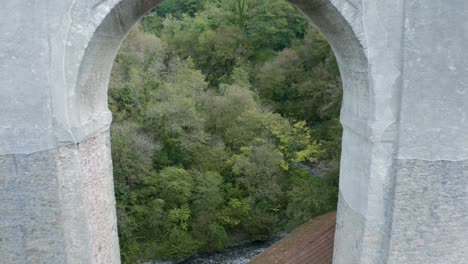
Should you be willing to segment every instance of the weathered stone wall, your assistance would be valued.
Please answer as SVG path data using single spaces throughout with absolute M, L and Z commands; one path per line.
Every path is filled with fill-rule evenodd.
M 1 263 L 42 263 L 46 264 L 79 263 L 119 263 L 119 255 L 116 220 L 109 137 L 107 132 L 82 142 L 28 154 L 12 154 L 0 156 L 0 251 Z
M 340 193 L 334 259 L 334 263 L 468 263 L 468 173 L 468 22 L 468 2 L 464 0 L 393 0 L 292 0 L 325 35 L 332 45 L 338 60 L 344 84 L 344 94 L 341 120 L 344 128 L 340 183 Z M 121 42 L 131 27 L 146 12 L 158 4 L 161 0 L 62 0 L 32 1 L 2 0 L 0 16 L 0 259 L 6 263 L 119 263 L 108 129 L 111 115 L 107 107 L 107 85 L 113 60 Z

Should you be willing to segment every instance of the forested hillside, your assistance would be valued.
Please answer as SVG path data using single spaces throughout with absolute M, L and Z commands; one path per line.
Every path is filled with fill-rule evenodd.
M 284 229 L 289 230 L 317 215 L 336 208 L 338 162 L 340 151 L 341 128 L 338 121 L 342 93 L 339 75 L 335 60 L 330 48 L 323 37 L 311 27 L 303 16 L 284 0 L 166 0 L 156 10 L 145 17 L 126 39 L 115 61 L 109 88 L 109 102 L 114 118 L 111 134 L 119 234 L 123 263 L 130 263 L 150 259 L 182 259 L 200 252 L 218 251 L 230 245 L 242 242 L 268 239 L 273 234 Z M 312 175 L 312 171 L 321 171 L 322 176 Z

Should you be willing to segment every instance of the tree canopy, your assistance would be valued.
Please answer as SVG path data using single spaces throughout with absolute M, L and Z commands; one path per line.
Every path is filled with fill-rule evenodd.
M 284 0 L 212 0 L 198 1 L 166 0 L 156 10 L 145 17 L 127 37 L 115 61 L 109 87 L 109 104 L 114 116 L 111 134 L 118 217 L 118 225 L 123 263 L 135 263 L 142 260 L 159 259 L 183 259 L 199 252 L 219 251 L 228 246 L 247 241 L 264 240 L 283 229 L 291 230 L 312 217 L 336 208 L 337 174 L 340 149 L 341 128 L 338 119 L 342 93 L 338 69 L 330 48 L 321 34 L 307 25 L 306 19 Z M 322 175 L 313 175 L 314 167 L 322 171 Z

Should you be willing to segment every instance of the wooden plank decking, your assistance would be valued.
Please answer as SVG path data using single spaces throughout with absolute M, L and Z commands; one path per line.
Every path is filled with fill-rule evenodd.
M 336 216 L 336 212 L 332 212 L 313 219 L 309 222 L 301 226 L 266 250 L 253 259 L 249 264 L 332 264 Z

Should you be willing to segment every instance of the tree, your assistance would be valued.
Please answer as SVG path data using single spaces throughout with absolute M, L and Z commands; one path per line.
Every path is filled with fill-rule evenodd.
M 188 257 L 193 255 L 200 249 L 201 243 L 193 238 L 188 231 L 177 228 L 169 229 L 165 235 L 158 243 L 154 244 L 152 248 L 154 248 L 153 258 L 160 259 L 170 259 L 181 260 Z
M 180 168 L 170 167 L 166 167 L 155 177 L 148 179 L 147 183 L 153 182 L 155 183 L 151 185 L 155 187 L 155 190 L 159 198 L 165 201 L 167 207 L 172 208 L 187 205 L 191 199 L 193 188 L 194 183 L 190 173 L 185 170 Z
M 254 108 L 253 109 L 249 109 L 243 112 L 234 119 L 231 126 L 227 127 L 225 134 L 225 141 L 228 145 L 232 149 L 237 152 L 243 147 L 251 146 L 257 140 L 272 140 L 272 136 L 271 132 L 267 123 L 267 119 L 273 118 L 274 114 Z
M 312 139 L 312 132 L 303 121 L 293 123 L 281 117 L 280 115 L 258 109 L 253 109 L 244 112 L 236 118 L 232 125 L 226 132 L 225 140 L 232 149 L 237 150 L 249 146 L 258 142 L 265 141 L 274 144 L 276 149 L 281 153 L 285 161 L 284 167 L 288 167 L 292 164 L 301 162 L 312 163 L 317 161 L 317 157 L 321 154 L 320 146 Z
M 246 33 L 253 44 L 253 46 L 257 53 L 263 53 L 262 50 L 270 50 L 279 51 L 283 49 L 292 47 L 296 38 L 302 38 L 306 31 L 307 20 L 304 17 L 297 9 L 285 1 L 281 0 L 262 0 L 258 1 L 255 1 L 255 7 L 250 11 L 248 19 L 246 23 Z
M 113 113 L 114 122 L 126 120 L 138 121 L 145 110 L 150 98 L 149 95 L 152 91 L 158 88 L 161 82 L 159 71 L 162 71 L 165 67 L 164 61 L 169 57 L 167 46 L 159 39 L 153 35 L 147 34 L 142 31 L 140 26 L 136 26 L 129 34 L 118 55 L 113 66 L 109 87 L 109 106 Z
M 151 174 L 152 168 L 152 154 L 154 146 L 149 137 L 140 132 L 137 124 L 130 122 L 126 122 L 113 125 L 111 129 L 112 157 L 115 164 L 114 167 L 114 177 L 117 185 L 125 184 L 126 185 L 140 185 L 144 178 Z
M 223 226 L 218 223 L 217 215 L 224 203 L 224 196 L 222 188 L 223 180 L 222 176 L 215 172 L 202 172 L 194 171 L 192 175 L 195 183 L 191 205 L 194 216 L 193 215 L 192 228 L 194 237 L 198 240 L 204 242 L 203 248 L 207 251 L 220 250 L 226 246 L 228 242 L 228 236 Z
M 245 111 L 247 111 L 256 107 L 256 103 L 252 92 L 236 85 L 228 85 L 223 87 L 222 95 L 217 95 L 209 94 L 205 99 L 205 103 L 206 125 L 209 132 L 219 136 L 224 139 L 226 130 L 233 125 L 234 120 Z
M 163 17 L 167 16 L 169 14 L 179 18 L 181 16 L 186 14 L 192 16 L 205 5 L 206 0 L 166 0 L 159 4 L 156 10 L 158 16 Z
M 224 196 L 222 190 L 223 178 L 219 173 L 215 172 L 205 172 L 193 171 L 192 176 L 194 180 L 194 187 L 193 192 L 191 196 L 191 206 L 195 215 L 211 214 L 218 210 L 220 206 L 224 204 Z
M 287 192 L 288 200 L 288 204 L 286 212 L 289 220 L 287 229 L 291 230 L 314 217 L 332 210 L 335 209 L 337 200 L 338 188 L 329 180 L 312 176 L 306 171 L 302 169 L 296 169 L 292 171 L 291 184 L 291 189 Z
M 199 38 L 197 53 L 194 57 L 197 65 L 206 76 L 209 83 L 214 86 L 218 85 L 229 78 L 233 70 L 239 63 L 248 60 L 252 53 L 248 40 L 244 34 L 236 27 L 224 25 L 215 30 L 209 30 L 202 33 Z
M 294 112 L 290 110 L 290 106 L 295 107 L 295 103 L 300 97 L 298 90 L 298 84 L 304 81 L 305 77 L 303 64 L 296 51 L 288 49 L 285 49 L 279 53 L 277 58 L 273 61 L 264 64 L 258 68 L 254 85 L 260 96 L 265 102 L 274 106 L 277 111 L 287 116 L 293 116 Z
M 259 142 L 251 147 L 245 147 L 241 149 L 242 153 L 238 155 L 234 155 L 229 161 L 232 165 L 232 169 L 233 173 L 236 177 L 236 181 L 242 186 L 248 190 L 249 196 L 253 198 L 253 202 L 256 203 L 266 200 L 274 204 L 280 198 L 281 192 L 281 184 L 284 179 L 284 171 L 282 167 L 283 161 L 283 157 L 279 151 L 275 150 L 274 146 L 266 142 Z

